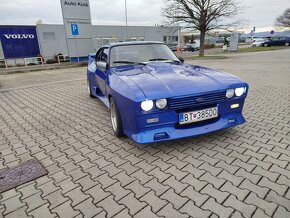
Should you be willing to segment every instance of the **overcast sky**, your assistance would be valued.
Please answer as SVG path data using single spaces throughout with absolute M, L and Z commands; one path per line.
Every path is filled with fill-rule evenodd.
M 60 0 L 0 0 L 0 25 L 34 25 L 40 18 L 44 23 L 51 24 L 61 24 L 62 20 Z M 275 17 L 281 14 L 285 9 L 290 7 L 290 0 L 240 0 L 247 8 L 245 14 L 240 15 L 248 20 L 246 28 L 250 29 L 254 26 L 263 30 L 269 30 L 273 28 Z M 128 25 L 153 25 L 157 23 L 160 24 L 162 19 L 161 16 L 161 9 L 164 4 L 164 0 L 127 0 L 128 14 Z M 125 0 L 90 0 L 93 24 L 104 25 L 125 25 L 124 4 Z

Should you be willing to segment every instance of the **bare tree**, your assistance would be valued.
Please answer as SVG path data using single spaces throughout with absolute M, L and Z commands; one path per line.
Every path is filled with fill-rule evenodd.
M 276 24 L 279 26 L 290 27 L 290 8 L 289 8 L 285 10 L 283 14 L 276 18 Z
M 200 51 L 199 55 L 204 57 L 204 47 L 206 32 L 216 29 L 228 29 L 229 26 L 234 26 L 241 22 L 237 21 L 232 21 L 235 17 L 242 9 L 238 1 L 239 0 L 165 0 L 166 4 L 162 10 L 162 14 L 166 19 L 166 24 L 169 25 L 180 24 L 186 28 L 190 28 L 195 29 L 200 31 Z

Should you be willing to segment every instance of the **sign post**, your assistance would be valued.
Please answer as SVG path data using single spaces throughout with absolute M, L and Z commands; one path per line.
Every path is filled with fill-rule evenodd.
M 79 34 L 78 24 L 71 24 L 71 33 L 75 38 L 75 43 L 77 55 L 77 60 L 79 63 L 79 54 L 78 49 L 76 36 L 80 35 Z
M 230 46 L 229 51 L 232 52 L 237 52 L 238 50 L 239 37 L 239 33 L 232 33 L 231 35 Z

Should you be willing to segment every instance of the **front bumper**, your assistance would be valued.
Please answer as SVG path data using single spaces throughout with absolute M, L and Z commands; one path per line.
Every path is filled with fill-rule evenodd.
M 131 137 L 133 140 L 140 144 L 156 142 L 164 141 L 168 140 L 177 139 L 188 137 L 201 135 L 219 130 L 230 128 L 244 123 L 245 119 L 241 113 L 233 113 L 226 116 L 218 118 L 218 120 L 213 123 L 208 124 L 200 126 L 192 127 L 188 128 L 178 129 L 174 127 L 160 127 L 155 129 L 147 130 L 140 132 L 136 134 L 132 134 Z
M 225 102 L 217 105 L 219 112 L 219 117 L 214 119 L 205 121 L 206 122 L 195 123 L 188 126 L 179 126 L 178 116 L 179 112 L 171 111 L 146 115 L 143 115 L 137 118 L 138 130 L 133 132 L 127 132 L 126 134 L 139 144 L 151 143 L 170 140 L 183 138 L 205 134 L 216 131 L 233 127 L 244 123 L 245 119 L 242 114 L 242 110 L 244 103 L 244 99 L 238 99 L 240 100 Z M 159 122 L 154 124 L 147 124 L 146 121 L 148 119 L 153 119 L 158 118 Z M 239 103 L 240 107 L 236 109 L 231 109 L 231 105 Z

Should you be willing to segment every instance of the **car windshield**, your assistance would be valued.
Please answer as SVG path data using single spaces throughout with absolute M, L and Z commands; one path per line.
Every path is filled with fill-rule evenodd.
M 151 61 L 166 61 L 179 62 L 178 58 L 175 55 L 169 48 L 169 47 L 164 44 L 136 44 L 134 45 L 125 45 L 112 47 L 110 53 L 110 66 L 114 67 L 116 66 L 129 65 L 147 63 Z

